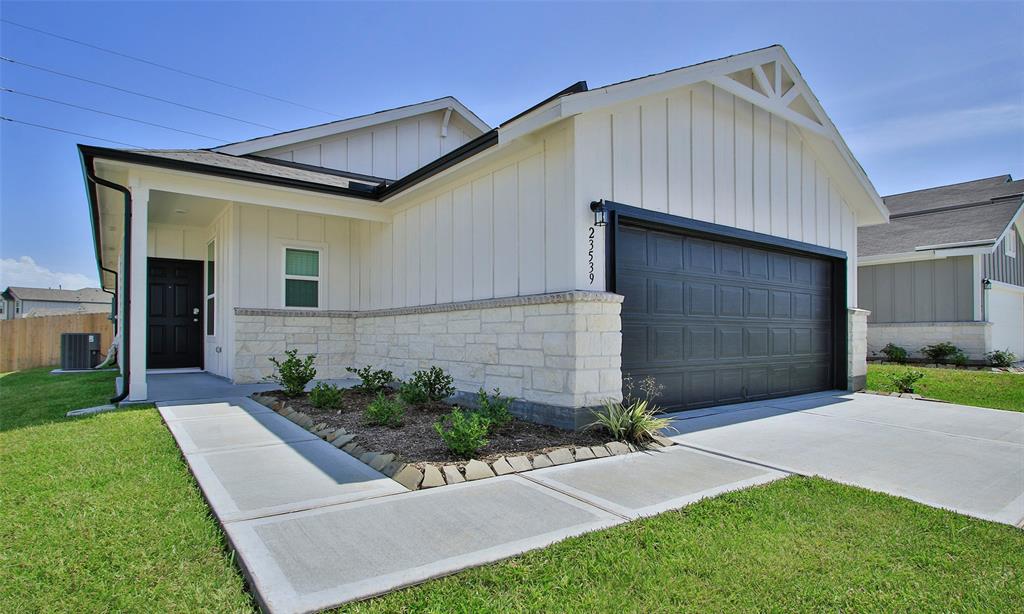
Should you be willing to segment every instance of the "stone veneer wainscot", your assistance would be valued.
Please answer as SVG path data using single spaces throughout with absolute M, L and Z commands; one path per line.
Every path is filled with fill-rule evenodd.
M 565 427 L 578 427 L 592 420 L 589 409 L 607 399 L 621 400 L 621 295 L 604 292 L 574 291 L 363 312 L 236 308 L 235 382 L 242 383 L 261 381 L 273 371 L 268 357 L 280 357 L 287 348 L 317 355 L 318 378 L 329 379 L 349 377 L 345 367 L 369 365 L 392 370 L 398 378 L 406 379 L 416 370 L 438 365 L 450 373 L 464 398 L 481 388 L 500 388 L 503 395 L 518 398 L 512 412 L 529 419 Z

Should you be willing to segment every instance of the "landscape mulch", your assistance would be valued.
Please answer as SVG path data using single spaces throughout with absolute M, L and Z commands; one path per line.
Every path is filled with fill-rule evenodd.
M 262 393 L 283 401 L 296 410 L 307 414 L 317 423 L 324 423 L 333 428 L 342 428 L 356 436 L 356 441 L 367 450 L 394 454 L 406 463 L 444 465 L 466 462 L 450 452 L 433 426 L 455 407 L 444 402 L 406 407 L 403 423 L 396 428 L 366 424 L 363 414 L 365 408 L 376 396 L 352 389 L 344 390 L 340 407 L 322 410 L 313 406 L 306 395 L 289 399 L 279 390 Z M 488 437 L 489 443 L 473 457 L 488 462 L 503 456 L 525 455 L 529 457 L 562 447 L 602 445 L 612 440 L 607 435 L 595 430 L 571 431 L 538 424 L 514 418 L 510 423 L 492 432 Z M 387 396 L 396 396 L 396 392 L 389 392 Z

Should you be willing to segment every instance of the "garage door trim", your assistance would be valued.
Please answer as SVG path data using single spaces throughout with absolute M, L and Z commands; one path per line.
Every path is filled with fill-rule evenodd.
M 832 293 L 833 385 L 836 389 L 847 389 L 847 256 L 846 252 L 830 248 L 723 225 L 647 210 L 608 200 L 601 200 L 608 224 L 606 228 L 606 289 L 611 292 L 617 292 L 616 281 L 616 255 L 615 246 L 621 222 L 626 220 L 630 225 L 656 230 L 661 230 L 747 246 L 761 246 L 798 255 L 809 255 L 828 260 L 832 266 Z

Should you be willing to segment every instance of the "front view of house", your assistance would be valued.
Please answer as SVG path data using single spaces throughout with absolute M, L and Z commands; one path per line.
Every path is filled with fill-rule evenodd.
M 587 408 L 622 396 L 623 377 L 652 375 L 666 388 L 659 402 L 668 409 L 685 409 L 864 384 L 866 313 L 856 309 L 857 227 L 887 222 L 888 211 L 784 50 L 777 46 L 595 89 L 579 82 L 493 129 L 451 97 L 205 150 L 125 150 L 81 146 L 103 287 L 116 291 L 127 399 L 147 399 L 147 369 L 199 368 L 237 382 L 261 381 L 287 348 L 317 356 L 318 378 L 341 378 L 349 366 L 374 365 L 404 376 L 433 364 L 450 371 L 460 392 L 494 387 L 516 398 L 519 415 L 565 427 L 589 421 Z

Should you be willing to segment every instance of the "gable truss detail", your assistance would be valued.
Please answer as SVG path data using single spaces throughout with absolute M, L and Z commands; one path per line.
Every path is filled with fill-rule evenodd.
M 746 100 L 764 108 L 803 128 L 822 135 L 827 134 L 826 123 L 807 100 L 808 92 L 798 85 L 784 64 L 776 59 L 765 63 L 757 63 L 725 75 L 711 77 L 708 82 Z

